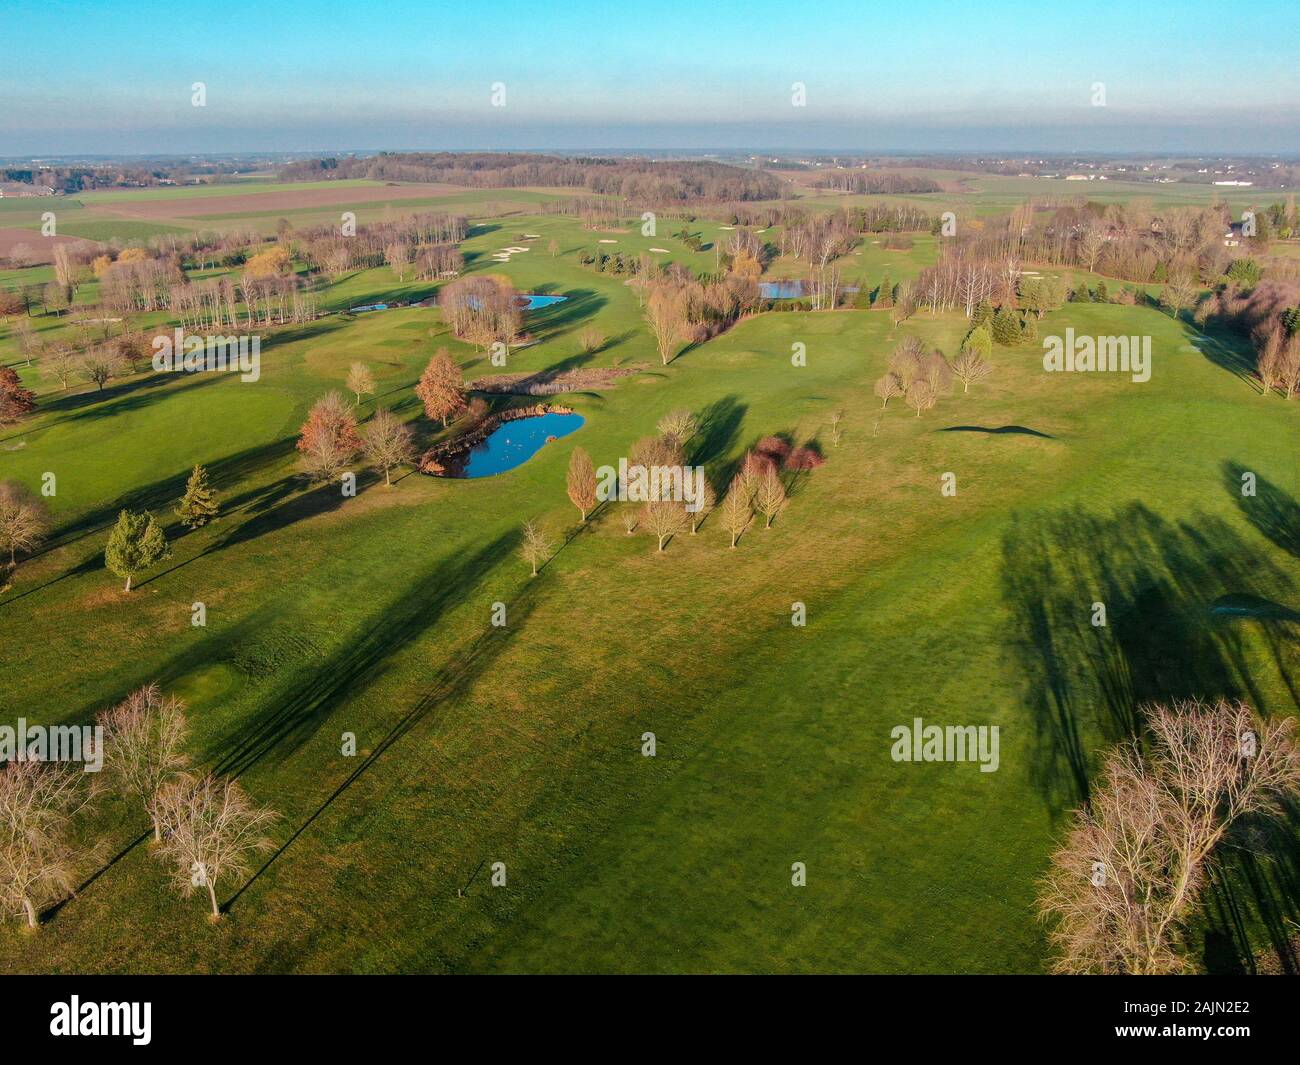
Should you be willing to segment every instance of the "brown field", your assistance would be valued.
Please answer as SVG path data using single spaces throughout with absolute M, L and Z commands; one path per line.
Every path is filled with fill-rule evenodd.
M 32 264 L 47 264 L 53 262 L 53 251 L 56 243 L 67 244 L 89 244 L 98 246 L 98 242 L 86 240 L 82 238 L 70 236 L 42 237 L 38 230 L 18 228 L 0 228 L 0 259 L 6 259 L 17 245 L 26 245 L 29 250 L 28 260 Z
M 320 188 L 185 199 L 163 199 L 98 203 L 87 207 L 91 213 L 108 217 L 158 221 L 176 218 L 198 218 L 222 215 L 235 215 L 339 205 L 350 205 L 427 198 L 465 192 L 465 188 L 444 184 L 401 184 L 378 186 L 341 186 L 337 188 Z

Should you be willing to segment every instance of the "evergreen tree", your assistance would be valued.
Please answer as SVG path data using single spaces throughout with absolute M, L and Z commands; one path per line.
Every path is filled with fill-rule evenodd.
M 889 277 L 885 275 L 877 289 L 874 306 L 881 308 L 889 308 L 893 306 L 894 298 L 894 286 Z
M 129 592 L 135 575 L 168 558 L 171 552 L 162 529 L 148 510 L 136 515 L 124 509 L 110 534 L 105 553 L 105 564 L 110 571 L 126 579 L 125 591 Z
M 994 314 L 993 308 L 987 300 L 982 300 L 975 308 L 972 317 L 972 323 L 975 328 L 991 325 Z
M 187 483 L 184 495 L 177 507 L 176 513 L 180 516 L 184 525 L 189 528 L 199 528 L 215 518 L 219 510 L 216 494 L 210 483 L 207 469 L 201 465 L 195 465 Z
M 981 325 L 971 331 L 966 340 L 964 346 L 974 350 L 987 359 L 991 355 L 992 347 L 992 337 L 989 329 L 986 325 Z
M 992 340 L 1001 346 L 1012 346 L 1020 342 L 1021 328 L 1019 319 L 1015 312 L 1008 307 L 1002 307 L 995 313 L 992 323 Z

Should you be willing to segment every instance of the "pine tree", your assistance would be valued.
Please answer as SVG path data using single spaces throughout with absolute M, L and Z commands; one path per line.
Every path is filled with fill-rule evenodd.
M 216 494 L 210 483 L 207 469 L 201 465 L 195 465 L 187 483 L 184 495 L 177 507 L 176 512 L 185 526 L 191 529 L 201 527 L 217 516 L 219 509 Z
M 887 274 L 882 279 L 877 291 L 874 306 L 882 308 L 889 308 L 893 306 L 894 294 L 894 286 Z
M 992 340 L 1000 345 L 1011 346 L 1016 344 L 1020 341 L 1021 328 L 1018 316 L 1008 307 L 1001 307 L 994 316 L 992 323 Z
M 138 515 L 122 509 L 117 523 L 110 534 L 105 553 L 105 562 L 108 570 L 125 579 L 125 591 L 129 592 L 135 575 L 170 557 L 171 552 L 162 529 L 147 510 Z

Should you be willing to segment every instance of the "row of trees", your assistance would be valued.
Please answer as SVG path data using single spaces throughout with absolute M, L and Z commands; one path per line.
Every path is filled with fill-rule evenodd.
M 14 761 L 0 769 L 0 899 L 6 912 L 24 915 L 29 928 L 37 929 L 39 910 L 74 890 L 77 879 L 102 857 L 105 848 L 95 840 L 94 826 L 87 823 L 99 799 L 111 788 L 121 799 L 140 806 L 151 821 L 155 853 L 169 867 L 171 880 L 185 897 L 206 889 L 213 919 L 220 918 L 217 884 L 247 876 L 254 856 L 274 846 L 266 833 L 277 815 L 254 805 L 240 785 L 231 779 L 193 771 L 186 750 L 188 734 L 184 703 L 150 683 L 97 717 L 103 733 L 106 787 L 78 763 Z
M 884 410 L 890 399 L 901 397 L 920 416 L 922 412 L 935 406 L 940 397 L 951 392 L 955 381 L 961 381 L 963 393 L 969 392 L 970 386 L 988 377 L 993 369 L 979 339 L 965 345 L 951 362 L 938 349 L 928 350 L 918 338 L 908 336 L 896 347 L 889 360 L 889 370 L 875 383 L 874 390 Z

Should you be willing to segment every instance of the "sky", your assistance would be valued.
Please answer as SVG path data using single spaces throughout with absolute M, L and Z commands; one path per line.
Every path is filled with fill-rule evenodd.
M 1 0 L 0 5 L 0 156 L 408 149 L 789 149 L 935 151 L 1300 153 L 1300 17 L 1292 0 L 1258 0 L 1229 8 L 1209 0 L 1078 0 L 1066 3 L 838 0 L 725 2 L 542 0 L 389 0 L 373 4 L 231 0 L 201 4 L 131 0 Z M 196 82 L 205 86 L 205 106 L 192 106 Z

